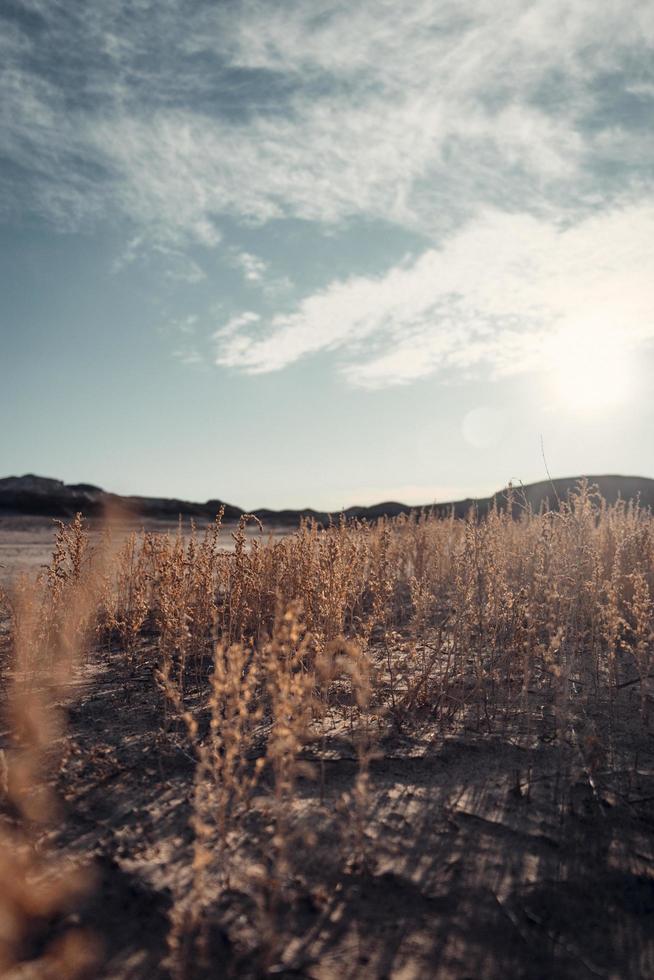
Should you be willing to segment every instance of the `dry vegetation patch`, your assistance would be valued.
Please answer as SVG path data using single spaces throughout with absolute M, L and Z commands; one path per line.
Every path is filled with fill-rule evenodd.
M 3 596 L 5 703 L 0 920 L 0 971 L 15 977 L 506 977 L 654 977 L 654 844 L 653 657 L 654 520 L 634 503 L 608 506 L 584 483 L 557 512 L 525 513 L 519 521 L 498 508 L 483 520 L 440 519 L 425 513 L 376 523 L 306 524 L 284 539 L 250 538 L 248 514 L 231 533 L 218 521 L 204 533 L 131 535 L 115 550 L 108 535 L 91 543 L 81 520 L 60 527 L 50 568 L 37 580 L 18 580 Z

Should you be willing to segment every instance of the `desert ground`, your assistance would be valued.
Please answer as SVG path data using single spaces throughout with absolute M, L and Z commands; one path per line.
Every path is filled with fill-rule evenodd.
M 256 958 L 262 928 L 247 876 L 264 874 L 270 820 L 264 789 L 243 821 L 241 847 L 250 856 L 237 879 L 210 904 L 209 962 L 188 976 L 346 978 L 575 978 L 654 977 L 654 839 L 653 835 L 654 757 L 651 740 L 626 733 L 613 749 L 612 769 L 594 790 L 574 745 L 558 746 L 547 723 L 529 734 L 518 729 L 489 735 L 464 725 L 445 737 L 427 722 L 409 736 L 389 735 L 381 740 L 371 768 L 364 858 L 342 859 L 350 830 L 342 799 L 353 791 L 357 772 L 356 754 L 348 740 L 334 737 L 321 746 L 322 789 L 315 779 L 299 778 L 293 805 L 294 844 L 288 870 L 291 890 L 274 913 L 277 934 L 270 960 Z M 193 765 L 180 732 L 157 738 L 160 707 L 149 691 L 150 671 L 147 661 L 126 682 L 123 664 L 105 661 L 89 667 L 90 674 L 71 713 L 70 755 L 58 779 L 69 817 L 53 839 L 70 854 L 94 855 L 99 872 L 94 895 L 83 911 L 83 922 L 101 937 L 109 959 L 102 977 L 168 977 L 162 965 L 172 903 L 193 863 Z M 316 763 L 313 751 L 303 757 Z
M 371 978 L 608 978 L 654 978 L 654 731 L 651 701 L 651 517 L 619 507 L 602 511 L 584 495 L 563 517 L 533 516 L 519 523 L 499 514 L 486 521 L 397 520 L 370 527 L 306 528 L 253 546 L 249 535 L 211 542 L 125 536 L 90 610 L 86 602 L 98 532 L 69 532 L 55 543 L 48 523 L 17 519 L 2 524 L 3 564 L 11 570 L 50 567 L 37 606 L 7 584 L 1 637 L 4 671 L 2 867 L 18 861 L 33 892 L 3 895 L 1 948 L 7 977 L 198 978 L 202 977 Z M 85 868 L 84 886 L 71 885 L 78 868 Z M 70 666 L 64 679 L 56 672 L 57 658 Z

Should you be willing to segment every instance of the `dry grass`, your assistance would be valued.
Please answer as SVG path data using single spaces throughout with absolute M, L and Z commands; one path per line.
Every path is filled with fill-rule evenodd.
M 627 725 L 648 734 L 653 696 L 654 519 L 632 502 L 609 507 L 584 483 L 559 512 L 532 513 L 525 507 L 519 521 L 498 509 L 483 520 L 436 519 L 427 513 L 371 525 L 341 522 L 325 529 L 306 523 L 295 534 L 246 546 L 247 514 L 233 533 L 216 524 L 199 534 L 131 536 L 114 555 L 109 537 L 92 551 L 81 520 L 60 529 L 51 566 L 38 583 L 17 582 L 3 599 L 11 624 L 7 721 L 10 734 L 3 760 L 6 816 L 0 850 L 0 974 L 31 964 L 32 976 L 93 977 L 96 944 L 70 917 L 93 879 L 41 847 L 42 832 L 61 818 L 46 770 L 55 770 L 66 750 L 63 707 L 73 696 L 80 665 L 92 649 L 109 649 L 128 675 L 155 656 L 152 697 L 160 697 L 158 740 L 179 746 L 193 761 L 192 819 L 193 857 L 173 896 L 167 958 L 169 973 L 177 977 L 213 974 L 212 912 L 237 888 L 251 899 L 247 914 L 258 937 L 254 957 L 263 975 L 280 963 L 285 911 L 294 891 L 294 850 L 315 847 L 322 824 L 308 817 L 301 787 L 313 780 L 324 803 L 325 764 L 333 744 L 349 745 L 357 773 L 334 807 L 342 869 L 364 873 L 374 862 L 374 844 L 368 836 L 371 766 L 386 740 L 426 731 L 432 740 L 466 728 L 481 735 L 571 745 L 594 794 L 610 761 L 613 733 Z M 246 827 L 254 811 L 263 830 L 254 841 Z M 218 549 L 226 532 L 235 540 L 231 552 Z M 516 793 L 529 792 L 518 774 Z

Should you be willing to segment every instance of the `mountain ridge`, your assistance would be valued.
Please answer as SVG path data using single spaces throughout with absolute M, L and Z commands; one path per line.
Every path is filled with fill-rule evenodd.
M 0 514 L 19 514 L 58 518 L 69 518 L 79 511 L 88 517 L 100 517 L 112 511 L 128 518 L 175 520 L 181 517 L 212 520 L 223 506 L 226 521 L 236 521 L 246 510 L 213 497 L 204 503 L 172 498 L 114 494 L 92 484 L 84 483 L 67 484 L 57 479 L 27 474 L 21 477 L 0 478 Z M 354 506 L 332 513 L 306 508 L 274 510 L 263 507 L 251 512 L 265 524 L 276 526 L 295 526 L 304 518 L 313 518 L 323 524 L 337 518 L 375 520 L 383 516 L 392 517 L 405 513 L 426 510 L 463 518 L 473 506 L 481 516 L 493 505 L 505 506 L 509 484 L 490 496 L 479 498 L 469 497 L 456 501 L 426 503 L 422 505 L 410 505 L 395 501 L 386 501 L 367 506 Z M 654 508 L 654 478 L 611 474 L 603 474 L 549 479 L 525 485 L 513 483 L 513 513 L 517 516 L 527 505 L 537 510 L 545 503 L 555 510 L 581 479 L 587 479 L 591 485 L 597 485 L 602 496 L 611 504 L 618 499 L 638 499 L 642 506 Z

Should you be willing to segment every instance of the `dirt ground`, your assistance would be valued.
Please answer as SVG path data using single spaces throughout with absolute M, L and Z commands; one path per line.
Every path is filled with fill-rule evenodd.
M 322 744 L 324 787 L 309 779 L 301 781 L 295 805 L 290 892 L 273 912 L 276 941 L 274 960 L 262 958 L 258 922 L 245 872 L 208 910 L 211 969 L 191 974 L 198 977 L 383 978 L 414 980 L 421 978 L 636 978 L 654 978 L 654 739 L 623 727 L 611 733 L 610 758 L 590 782 L 573 745 L 556 739 L 545 723 L 541 732 L 484 733 L 464 728 L 441 736 L 426 715 L 410 737 L 395 734 L 382 739 L 372 768 L 364 863 L 346 858 L 353 814 L 339 812 L 338 800 L 353 784 L 357 768 L 353 746 L 342 736 Z M 163 978 L 170 906 L 190 874 L 192 859 L 191 805 L 194 763 L 180 730 L 160 736 L 162 701 L 152 682 L 152 666 L 145 652 L 137 670 L 127 668 L 121 654 L 105 652 L 88 665 L 69 715 L 70 751 L 57 783 L 66 805 L 66 818 L 49 840 L 70 853 L 93 857 L 100 878 L 80 920 L 102 937 L 105 950 L 104 978 Z M 260 861 L 268 819 L 263 796 L 253 806 L 243 826 L 242 853 Z M 314 761 L 321 753 L 308 747 L 305 754 Z

